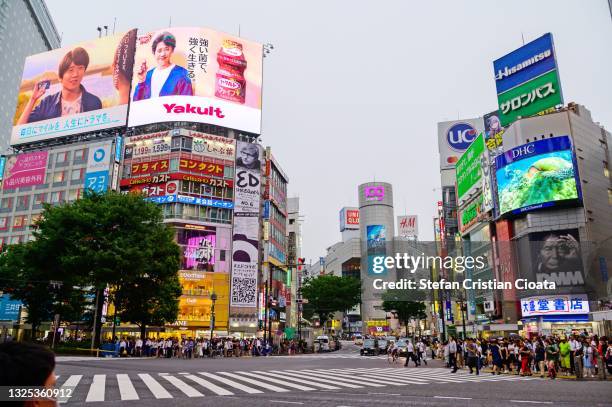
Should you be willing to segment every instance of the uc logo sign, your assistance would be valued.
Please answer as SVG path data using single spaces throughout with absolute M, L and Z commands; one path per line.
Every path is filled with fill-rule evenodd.
M 475 139 L 477 136 L 477 131 L 470 125 L 466 123 L 456 123 L 448 130 L 446 138 L 449 145 L 453 150 L 460 151 L 465 151 Z
M 105 152 L 103 148 L 98 148 L 94 153 L 94 157 L 93 157 L 95 162 L 100 162 L 104 159 L 105 155 Z

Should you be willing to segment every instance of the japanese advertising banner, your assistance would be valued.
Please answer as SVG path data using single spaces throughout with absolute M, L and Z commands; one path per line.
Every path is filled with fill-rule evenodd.
M 397 217 L 398 231 L 398 235 L 401 237 L 410 237 L 414 236 L 414 237 L 418 236 L 418 215 L 404 215 Z
M 581 199 L 581 193 L 577 173 L 577 169 L 569 136 L 561 136 L 532 142 L 509 150 L 496 158 L 496 168 L 497 192 L 499 203 L 500 214 L 511 212 L 518 213 L 555 205 L 562 201 Z
M 179 161 L 179 169 L 185 171 L 203 173 L 201 174 L 211 175 L 215 176 L 222 177 L 224 173 L 224 166 L 220 164 L 211 163 L 193 159 L 181 158 Z
M 136 34 L 135 29 L 126 33 L 99 38 L 27 57 L 19 90 L 17 104 L 11 138 L 11 145 L 15 145 L 62 137 L 75 134 L 122 126 L 126 124 L 130 87 L 133 69 Z
M 581 294 L 575 294 L 573 295 L 564 295 L 544 296 L 532 297 L 521 299 L 521 312 L 523 317 L 546 315 L 565 315 L 588 314 L 590 309 L 587 295 Z
M 110 142 L 91 144 L 89 148 L 88 158 L 84 184 L 85 191 L 92 191 L 98 193 L 103 193 L 108 189 L 109 181 L 110 162 L 112 157 L 111 152 L 112 143 Z
M 460 206 L 466 195 L 473 191 L 474 188 L 480 186 L 479 182 L 482 174 L 481 168 L 483 164 L 482 161 L 482 157 L 485 147 L 483 134 L 481 133 L 472 143 L 465 152 L 459 159 L 456 165 L 457 199 Z
M 503 137 L 504 129 L 501 125 L 499 117 L 499 113 L 496 109 L 495 111 L 488 113 L 483 116 L 485 130 L 484 134 L 485 138 L 485 144 L 492 158 L 503 152 Z
M 482 118 L 476 118 L 464 120 L 443 122 L 438 123 L 438 143 L 440 158 L 440 169 L 450 169 L 454 168 L 459 158 L 468 148 L 471 144 L 484 130 L 484 123 Z
M 152 174 L 162 172 L 167 172 L 169 169 L 169 162 L 168 158 L 163 160 L 158 160 L 135 163 L 131 163 L 131 176 L 140 175 Z
M 166 131 L 167 132 L 160 132 L 130 137 L 126 139 L 126 145 L 124 153 L 124 158 L 126 159 L 137 158 L 145 156 L 157 155 L 171 152 L 171 137 L 170 132 Z
M 261 171 L 262 151 L 261 147 L 255 144 L 238 141 L 236 146 L 238 157 L 236 161 L 234 219 L 231 286 L 231 306 L 238 307 L 257 307 L 257 281 L 259 258 L 259 218 L 261 194 Z
M 349 230 L 359 230 L 359 209 L 354 207 L 345 207 L 340 210 L 339 216 L 340 214 L 340 231 Z
M 15 155 L 8 157 L 5 164 L 3 190 L 14 189 L 18 187 L 23 187 L 43 184 L 45 181 L 45 176 L 48 158 L 48 151 L 42 151 Z
M 184 27 L 173 27 L 139 35 L 137 40 L 132 85 L 132 102 L 130 108 L 129 127 L 158 122 L 179 121 L 207 123 L 258 134 L 261 132 L 261 95 L 263 46 L 257 43 L 206 28 Z
M 530 42 L 493 62 L 498 99 L 500 126 L 507 126 L 519 117 L 526 117 L 543 112 L 558 105 L 563 103 L 562 91 L 560 86 L 552 34 L 548 33 Z
M 235 140 L 199 132 L 189 131 L 189 136 L 193 137 L 192 144 L 192 152 L 215 158 L 229 160 L 233 161 L 235 158 Z
M 215 263 L 215 252 L 217 240 L 215 231 L 206 230 L 188 230 L 184 229 L 178 236 L 178 243 L 182 250 L 182 270 L 215 271 L 214 267 Z

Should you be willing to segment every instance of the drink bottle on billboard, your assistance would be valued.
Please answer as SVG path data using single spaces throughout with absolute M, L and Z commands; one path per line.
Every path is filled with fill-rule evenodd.
M 244 76 L 244 72 L 247 66 L 247 62 L 244 56 L 242 44 L 232 40 L 226 39 L 223 44 L 217 55 L 217 59 L 219 66 L 216 76 L 215 96 L 224 99 L 244 104 L 246 93 L 246 80 Z

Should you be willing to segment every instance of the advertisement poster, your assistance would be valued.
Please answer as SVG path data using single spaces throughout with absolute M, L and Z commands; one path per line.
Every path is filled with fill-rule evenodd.
M 385 275 L 387 271 L 385 267 L 378 268 L 374 267 L 374 258 L 380 256 L 385 256 L 386 252 L 386 227 L 383 225 L 367 225 L 366 228 L 367 253 L 368 271 L 368 275 Z
M 182 27 L 165 29 L 138 35 L 133 74 L 129 126 L 170 121 L 181 121 L 207 123 L 258 134 L 261 132 L 261 99 L 263 48 L 260 44 L 207 28 Z
M 261 191 L 261 172 L 262 148 L 256 144 L 237 141 L 237 147 L 236 172 L 234 185 L 235 189 L 233 242 L 232 257 L 231 292 L 231 306 L 238 307 L 257 307 L 257 284 L 259 257 L 259 222 Z
M 494 61 L 493 65 L 498 99 L 500 126 L 507 126 L 519 117 L 526 117 L 537 114 L 557 105 L 563 104 L 563 98 L 560 85 L 552 34 L 547 33 Z
M 171 149 L 171 138 L 169 130 L 164 132 L 160 132 L 130 137 L 126 139 L 126 145 L 124 155 L 125 159 L 137 158 L 145 156 L 164 154 L 169 153 Z
M 359 209 L 352 207 L 345 207 L 340 210 L 339 216 L 340 218 L 340 231 L 349 230 L 359 230 Z
M 499 112 L 496 110 L 486 114 L 483 117 L 485 129 L 484 136 L 485 134 L 485 144 L 490 154 L 491 158 L 493 158 L 503 152 L 503 137 L 504 129 L 501 125 L 501 122 L 499 118 Z
M 42 151 L 9 156 L 6 160 L 4 171 L 4 177 L 3 190 L 14 189 L 20 187 L 44 184 L 45 180 L 45 176 L 48 158 L 48 151 Z
M 126 125 L 130 85 L 132 77 L 136 36 L 136 29 L 125 33 L 103 37 L 27 57 L 20 85 L 10 144 L 15 145 L 62 137 L 75 134 L 122 126 Z
M 516 213 L 552 206 L 561 201 L 580 199 L 581 196 L 570 138 L 567 135 L 538 141 L 520 146 L 510 150 L 496 158 L 497 189 L 500 209 L 500 214 L 511 212 Z
M 192 144 L 192 152 L 210 157 L 221 159 L 229 160 L 233 161 L 235 158 L 235 152 L 236 148 L 235 144 L 235 140 L 199 132 L 189 131 L 189 136 L 193 137 Z
M 569 287 L 583 287 L 585 283 L 585 278 L 582 257 L 582 253 L 578 229 L 567 229 L 562 230 L 532 233 L 529 234 L 529 240 L 531 251 L 531 264 L 532 266 L 530 278 L 535 274 L 535 281 L 549 281 L 554 282 L 558 288 Z
M 461 156 L 484 129 L 483 118 L 475 118 L 465 120 L 442 122 L 438 123 L 438 143 L 440 158 L 440 169 L 453 169 Z
M 459 159 L 456 165 L 457 199 L 460 205 L 466 196 L 467 195 L 472 192 L 475 187 L 480 186 L 480 182 L 482 175 L 482 156 L 485 150 L 483 133 L 481 133 L 468 148 L 464 154 Z
M 181 269 L 186 270 L 192 270 L 213 272 L 215 263 L 216 235 L 215 231 L 203 230 L 196 230 L 184 229 L 178 234 L 177 243 L 180 245 L 182 253 L 182 260 Z
M 109 182 L 109 174 L 111 157 L 111 142 L 90 144 L 84 186 L 85 190 L 103 194 L 108 188 Z

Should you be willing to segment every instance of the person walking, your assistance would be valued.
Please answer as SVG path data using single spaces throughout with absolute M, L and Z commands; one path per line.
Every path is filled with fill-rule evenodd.
M 503 367 L 503 361 L 501 353 L 500 345 L 493 339 L 489 347 L 489 352 L 491 357 L 492 369 L 492 374 L 495 375 L 495 374 L 500 375 Z
M 559 355 L 559 350 L 555 342 L 551 339 L 552 340 L 547 340 L 545 356 L 548 367 L 548 374 L 551 379 L 556 379 L 556 369 L 558 361 Z
M 545 372 L 545 352 L 546 350 L 544 344 L 540 338 L 538 338 L 535 348 L 534 352 L 535 356 L 535 364 L 538 371 L 540 373 L 540 377 L 544 378 Z
M 458 349 L 457 344 L 454 337 L 452 336 L 451 335 L 450 340 L 448 345 L 449 353 L 449 362 L 450 366 L 453 370 L 452 369 L 451 373 L 456 373 L 458 369 L 457 366 L 457 353 Z
M 571 373 L 571 346 L 569 342 L 567 342 L 565 337 L 562 337 L 560 343 L 559 342 L 560 362 L 561 370 L 563 374 L 567 376 Z
M 479 375 L 479 365 L 478 361 L 479 355 L 477 346 L 473 339 L 468 338 L 465 345 L 465 349 L 467 357 L 467 365 L 469 368 L 469 373 L 473 375 L 473 369 L 476 368 L 476 375 Z
M 583 344 L 581 340 L 577 339 L 576 345 L 576 349 L 574 354 L 574 358 L 575 374 L 577 379 L 579 380 L 583 378 L 583 366 L 584 348 Z
M 406 348 L 407 355 L 404 367 L 408 367 L 411 359 L 415 363 L 415 367 L 419 367 L 415 356 L 415 348 L 412 342 L 411 341 L 407 341 Z
M 532 351 L 527 344 L 527 341 L 525 341 L 520 349 L 520 353 L 519 355 L 521 363 L 521 366 L 519 374 L 522 376 L 531 376 L 532 374 L 530 367 Z

